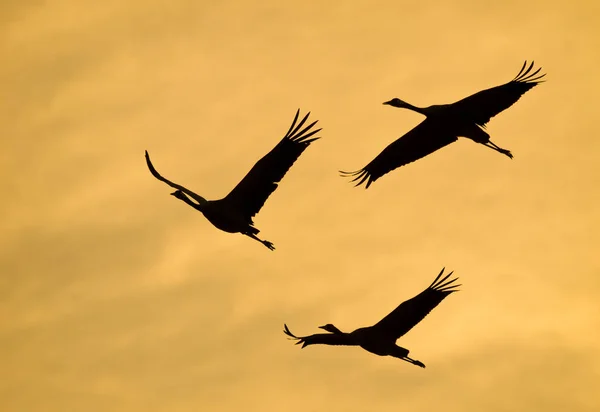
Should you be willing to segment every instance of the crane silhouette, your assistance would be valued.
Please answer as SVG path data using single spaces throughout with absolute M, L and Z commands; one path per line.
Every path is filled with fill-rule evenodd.
M 161 176 L 154 167 L 146 150 L 145 155 L 148 168 L 154 177 L 177 190 L 171 194 L 201 212 L 217 228 L 228 233 L 240 233 L 260 242 L 272 251 L 276 248 L 270 241 L 258 239 L 257 235 L 260 231 L 254 227 L 253 217 L 260 211 L 268 197 L 275 191 L 283 177 L 307 147 L 319 137 L 310 138 L 322 129 L 310 130 L 319 120 L 311 123 L 300 131 L 309 116 L 310 112 L 296 125 L 300 112 L 298 108 L 292 124 L 284 137 L 271 151 L 257 162 L 248 173 L 227 196 L 218 200 L 207 200 L 192 191 Z
M 284 323 L 284 333 L 301 344 L 303 348 L 309 345 L 317 344 L 347 346 L 359 346 L 367 351 L 380 356 L 392 356 L 424 368 L 426 367 L 422 362 L 408 357 L 409 350 L 396 345 L 396 340 L 405 334 L 428 315 L 446 296 L 457 291 L 457 287 L 462 286 L 454 284 L 458 278 L 447 280 L 454 273 L 451 272 L 442 278 L 444 267 L 431 285 L 418 295 L 402 303 L 395 309 L 375 325 L 357 329 L 350 333 L 341 332 L 338 328 L 331 324 L 318 327 L 330 333 L 321 333 L 297 338 Z
M 519 100 L 522 95 L 541 82 L 545 74 L 538 75 L 540 68 L 532 72 L 534 61 L 527 68 L 527 60 L 517 75 L 512 81 L 502 85 L 481 91 L 452 104 L 436 105 L 420 108 L 396 98 L 382 104 L 408 109 L 424 115 L 426 119 L 404 135 L 389 145 L 365 167 L 357 171 L 351 172 L 340 171 L 341 177 L 355 177 L 350 181 L 358 186 L 366 182 L 365 188 L 384 175 L 397 168 L 422 158 L 458 140 L 459 136 L 465 137 L 512 158 L 511 152 L 498 146 L 490 141 L 490 136 L 484 129 L 490 119 L 511 106 Z

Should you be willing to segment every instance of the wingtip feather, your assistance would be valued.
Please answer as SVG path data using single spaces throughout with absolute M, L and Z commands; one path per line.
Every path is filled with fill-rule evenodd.
M 438 275 L 434 281 L 429 287 L 428 289 L 438 292 L 453 292 L 455 287 L 462 286 L 453 284 L 459 279 L 458 277 L 448 280 L 452 276 L 454 272 L 453 270 L 447 274 L 442 278 L 441 278 L 445 269 L 445 266 Z
M 444 273 L 445 267 L 443 267 L 439 274 L 438 274 L 434 280 L 429 286 L 428 288 L 433 288 L 436 283 L 437 283 L 439 279 L 442 275 Z
M 517 75 L 511 82 L 530 83 L 534 83 L 536 84 L 540 82 L 539 80 L 546 75 L 544 74 L 538 76 L 538 73 L 543 69 L 540 67 L 532 73 L 531 72 L 534 66 L 535 62 L 536 61 L 532 60 L 528 67 L 526 59 L 521 69 Z
M 375 179 L 373 179 L 371 175 L 365 168 L 356 171 L 348 172 L 339 170 L 340 176 L 344 178 L 349 178 L 354 177 L 348 183 L 358 182 L 353 187 L 357 187 L 361 185 L 366 182 L 365 190 L 373 183 Z

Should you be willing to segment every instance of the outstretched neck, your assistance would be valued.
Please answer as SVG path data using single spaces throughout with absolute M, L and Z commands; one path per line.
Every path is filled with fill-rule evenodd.
M 398 98 L 395 98 L 391 100 L 383 103 L 383 104 L 392 106 L 394 107 L 408 109 L 424 115 L 427 116 L 427 110 L 424 108 L 417 107 Z
M 427 116 L 427 113 L 425 109 L 413 105 L 409 103 L 403 102 L 405 103 L 401 106 L 400 107 L 411 110 L 413 111 L 421 114 Z
M 183 201 L 187 204 L 196 209 L 202 211 L 203 207 L 203 203 L 197 203 L 195 202 L 186 195 L 182 193 L 181 192 L 180 196 L 177 196 L 177 198 Z
M 328 345 L 332 345 L 355 346 L 360 345 L 356 338 L 352 334 L 339 331 L 335 332 L 331 332 L 330 334 L 324 334 L 318 339 L 310 343 L 319 343 Z

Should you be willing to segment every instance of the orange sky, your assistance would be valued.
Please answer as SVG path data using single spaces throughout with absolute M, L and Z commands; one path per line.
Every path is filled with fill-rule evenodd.
M 317 2 L 241 1 L 21 1 L 8 0 L 0 5 L 0 176 L 4 195 L 0 210 L 0 411 L 77 411 L 331 411 L 595 411 L 600 410 L 600 257 L 600 148 L 597 97 L 600 93 L 600 6 L 597 1 L 416 2 L 392 1 Z M 360 169 L 391 142 L 423 120 L 420 115 L 380 104 L 396 96 L 418 106 L 447 103 L 514 78 L 526 58 L 543 67 L 548 79 L 488 124 L 493 142 L 513 152 L 513 160 L 464 139 L 420 161 L 386 175 L 367 190 L 351 187 L 336 171 Z M 275 243 L 275 253 L 244 236 L 219 232 L 196 211 L 169 195 L 170 189 L 150 175 L 142 155 L 147 148 L 159 172 L 211 200 L 224 196 L 284 135 L 298 107 L 320 121 L 322 139 L 310 145 L 254 220 L 263 237 Z M 425 289 L 443 266 L 455 271 L 463 285 L 399 342 L 428 367 L 424 370 L 392 358 L 377 357 L 359 349 L 315 346 L 300 350 L 281 333 L 284 321 L 297 335 L 315 333 L 317 326 L 332 322 L 345 331 L 375 323 L 401 302 Z

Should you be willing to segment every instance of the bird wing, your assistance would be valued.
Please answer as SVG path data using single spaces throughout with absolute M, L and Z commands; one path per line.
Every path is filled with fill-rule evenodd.
M 310 111 L 296 126 L 299 115 L 299 109 L 291 126 L 286 134 L 278 144 L 267 154 L 256 163 L 248 173 L 223 200 L 230 203 L 246 217 L 250 219 L 260 210 L 271 193 L 278 187 L 278 184 L 309 144 L 319 138 L 309 138 L 322 129 L 309 131 L 317 122 L 317 120 L 300 130 L 310 115 Z
M 357 171 L 351 172 L 340 171 L 341 176 L 346 177 L 355 177 L 351 182 L 357 181 L 356 187 L 366 182 L 366 189 L 379 178 L 393 170 L 422 158 L 457 140 L 457 136 L 449 133 L 438 126 L 436 122 L 428 118 L 404 135 L 389 145 L 365 167 Z
M 447 280 L 454 272 L 451 272 L 441 279 L 444 269 L 442 270 L 430 286 L 418 295 L 402 303 L 395 309 L 385 317 L 373 326 L 373 330 L 377 330 L 377 333 L 387 338 L 395 340 L 402 336 L 406 333 L 422 320 L 447 296 L 458 290 L 454 289 L 462 285 L 453 284 L 458 278 Z
M 481 91 L 454 103 L 452 106 L 459 113 L 481 126 L 485 125 L 490 119 L 511 106 L 519 100 L 521 96 L 535 86 L 540 83 L 545 74 L 539 75 L 541 68 L 532 72 L 534 61 L 527 67 L 527 60 L 524 65 L 516 77 L 508 83 Z
M 154 177 L 163 182 L 176 189 L 178 189 L 185 193 L 200 203 L 204 203 L 206 200 L 200 196 L 188 189 L 167 179 L 160 175 L 154 167 L 150 159 L 147 151 L 145 151 L 145 156 L 147 165 L 150 171 Z
M 322 333 L 310 335 L 311 336 L 298 337 L 292 333 L 289 329 L 285 323 L 284 325 L 284 333 L 289 336 L 290 336 L 292 340 L 297 340 L 296 344 L 302 344 L 302 348 L 314 344 L 320 344 L 342 346 L 349 346 L 351 345 L 348 341 L 347 337 L 344 335 L 335 334 L 331 333 Z

